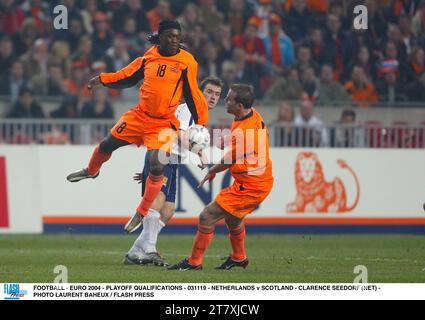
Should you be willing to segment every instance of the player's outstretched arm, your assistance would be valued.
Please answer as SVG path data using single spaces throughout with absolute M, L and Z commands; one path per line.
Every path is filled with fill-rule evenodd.
M 144 72 L 145 60 L 143 57 L 139 57 L 132 62 L 127 66 L 120 70 L 114 73 L 101 73 L 99 76 L 99 81 L 105 86 L 109 88 L 116 89 L 122 89 L 129 88 L 135 86 L 138 82 L 144 78 Z
M 213 166 L 209 169 L 209 170 L 205 177 L 203 179 L 198 186 L 198 188 L 200 188 L 208 181 L 210 181 L 211 182 L 215 177 L 217 173 L 224 171 L 228 169 L 233 165 L 229 164 L 217 164 Z
M 87 86 L 90 91 L 95 87 L 101 84 L 100 78 L 101 77 L 97 76 L 89 80 L 89 81 Z

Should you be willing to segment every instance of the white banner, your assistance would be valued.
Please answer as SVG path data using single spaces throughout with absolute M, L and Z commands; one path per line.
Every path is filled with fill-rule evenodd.
M 117 300 L 121 299 L 148 300 L 166 300 L 173 301 L 196 300 L 222 301 L 231 300 L 243 300 L 245 305 L 254 305 L 248 300 L 331 300 L 423 300 L 425 296 L 425 284 L 375 284 L 361 283 L 333 284 L 329 283 L 321 284 L 311 283 L 299 284 L 269 283 L 211 283 L 207 284 L 187 283 L 129 284 L 125 283 L 101 284 L 62 284 L 58 283 L 42 284 L 29 284 L 5 283 L 1 285 L 0 300 Z
M 425 214 L 422 207 L 425 200 L 425 153 L 421 150 L 349 149 L 279 149 L 271 149 L 275 182 L 273 191 L 260 207 L 249 216 L 250 220 L 260 224 L 285 224 L 336 225 L 340 224 L 383 225 L 425 225 Z M 0 146 L 0 157 L 0 233 L 30 232 L 35 233 L 41 232 L 43 223 L 125 223 L 134 212 L 140 200 L 141 187 L 131 179 L 134 173 L 142 170 L 146 150 L 128 146 L 115 152 L 110 160 L 104 165 L 98 178 L 72 183 L 66 182 L 66 177 L 70 172 L 86 167 L 93 150 L 92 146 Z M 188 223 L 196 223 L 196 218 L 204 206 L 211 202 L 220 191 L 231 183 L 230 173 L 219 174 L 211 185 L 196 189 L 205 173 L 194 165 L 180 167 L 177 185 L 177 213 L 172 221 L 177 222 L 182 219 Z

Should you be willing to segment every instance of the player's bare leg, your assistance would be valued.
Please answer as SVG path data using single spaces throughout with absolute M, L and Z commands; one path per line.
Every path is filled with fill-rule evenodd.
M 129 142 L 119 139 L 110 134 L 95 148 L 90 160 L 88 167 L 78 171 L 72 173 L 67 176 L 67 180 L 70 182 L 78 182 L 82 180 L 91 178 L 94 179 L 98 177 L 101 167 L 105 162 L 109 160 L 113 152 L 119 148 L 130 144 Z
M 213 202 L 206 207 L 205 207 L 199 217 L 199 221 L 198 230 L 193 242 L 192 253 L 190 257 L 185 259 L 179 263 L 169 267 L 169 270 L 179 270 L 183 271 L 188 270 L 198 270 L 202 269 L 202 261 L 204 254 L 211 242 L 213 238 L 215 229 L 215 224 L 226 216 L 226 212 L 215 202 Z
M 229 231 L 229 238 L 231 243 L 232 249 L 232 254 L 228 257 L 224 263 L 216 267 L 215 269 L 228 270 L 234 267 L 241 267 L 245 269 L 248 265 L 248 260 L 246 256 L 244 240 L 246 235 L 245 229 L 245 225 L 243 220 L 231 215 L 232 214 L 226 214 L 225 220 L 227 227 Z
M 148 215 L 143 220 L 143 230 L 129 251 L 124 259 L 124 264 L 139 264 L 144 265 L 149 264 L 153 264 L 157 266 L 169 266 L 168 262 L 158 253 L 156 246 L 159 233 L 166 224 L 161 220 L 163 216 L 162 212 L 160 213 L 161 208 L 167 207 L 168 209 L 170 203 L 165 202 L 166 197 L 164 193 L 160 192 L 149 210 Z M 172 205 L 175 207 L 173 202 Z M 174 209 L 172 213 L 174 213 Z
M 150 169 L 149 176 L 146 182 L 146 187 L 144 195 L 141 202 L 136 210 L 136 212 L 126 225 L 125 230 L 129 233 L 131 233 L 138 229 L 140 226 L 144 217 L 148 214 L 150 208 L 155 200 L 161 189 L 163 184 L 163 176 L 164 170 L 166 163 L 165 164 L 160 161 L 160 159 L 166 159 L 166 153 L 162 150 L 153 150 L 149 151 L 150 155 Z

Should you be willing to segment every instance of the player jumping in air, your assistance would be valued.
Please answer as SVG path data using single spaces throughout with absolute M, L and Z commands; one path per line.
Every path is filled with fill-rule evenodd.
M 146 180 L 144 196 L 135 213 L 125 227 L 126 232 L 132 232 L 140 225 L 143 218 L 147 213 L 162 187 L 167 156 L 170 152 L 180 124 L 174 115 L 183 95 L 195 124 L 205 125 L 208 120 L 208 108 L 207 103 L 197 84 L 197 73 L 198 65 L 193 56 L 180 46 L 181 36 L 181 28 L 178 22 L 165 20 L 160 23 L 158 34 L 149 39 L 154 45 L 143 56 L 136 59 L 123 69 L 115 73 L 102 73 L 90 80 L 88 85 L 89 89 L 101 84 L 107 87 L 117 89 L 128 88 L 137 85 L 140 80 L 144 80 L 139 92 L 139 102 L 137 106 L 124 114 L 112 129 L 110 133 L 96 148 L 86 168 L 68 175 L 68 181 L 75 182 L 89 178 L 96 178 L 99 174 L 102 164 L 110 159 L 112 152 L 119 148 L 130 144 L 145 145 L 148 149 L 148 155 L 150 167 L 149 176 Z
M 248 85 L 236 84 L 231 86 L 228 94 L 225 100 L 228 113 L 234 115 L 234 121 L 232 125 L 232 141 L 230 150 L 224 156 L 221 163 L 211 167 L 199 186 L 200 188 L 205 182 L 213 180 L 217 173 L 229 169 L 235 181 L 233 185 L 221 191 L 214 201 L 205 208 L 200 215 L 198 230 L 194 240 L 191 256 L 170 267 L 169 270 L 197 270 L 202 269 L 203 255 L 213 239 L 215 224 L 223 218 L 229 230 L 232 253 L 223 264 L 216 269 L 230 269 L 236 266 L 246 268 L 248 264 L 244 243 L 245 233 L 244 218 L 261 204 L 272 190 L 274 179 L 272 175 L 272 164 L 269 158 L 269 145 L 267 129 L 261 116 L 252 106 L 254 101 L 253 88 Z
M 124 264 L 141 264 L 139 265 L 153 264 L 157 266 L 167 266 L 168 264 L 158 253 L 156 247 L 158 236 L 162 229 L 174 215 L 175 209 L 177 169 L 180 154 L 178 144 L 175 143 L 172 154 L 170 163 L 165 168 L 164 175 L 164 179 L 161 191 L 156 198 L 143 221 L 143 230 L 126 255 L 124 259 Z M 209 110 L 214 109 L 219 101 L 223 85 L 222 81 L 217 78 L 209 77 L 202 81 L 200 87 L 207 101 Z M 179 105 L 175 115 L 180 122 L 180 131 L 182 132 L 193 126 L 193 119 L 186 103 Z M 144 185 L 149 173 L 149 160 L 146 156 L 143 173 L 135 175 L 134 179 L 142 183 L 142 189 L 144 189 Z

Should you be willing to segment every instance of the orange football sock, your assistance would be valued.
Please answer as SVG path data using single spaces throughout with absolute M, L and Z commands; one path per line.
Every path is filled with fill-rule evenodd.
M 194 266 L 201 265 L 202 263 L 203 256 L 205 252 L 210 244 L 213 238 L 214 234 L 214 226 L 207 226 L 199 225 L 197 233 L 194 239 L 191 256 L 189 258 L 189 263 Z
M 152 204 L 159 193 L 160 192 L 163 185 L 163 175 L 159 176 L 154 176 L 150 174 L 146 182 L 145 190 L 144 195 L 137 209 L 137 211 L 140 215 L 145 216 L 147 215 L 149 210 L 152 205 Z
M 233 251 L 231 255 L 231 258 L 235 261 L 242 261 L 246 259 L 246 254 L 245 250 L 244 241 L 246 235 L 245 226 L 243 223 L 242 225 L 236 228 L 231 228 L 228 226 L 229 232 L 230 230 L 229 236 L 231 243 L 231 244 Z
M 113 153 L 103 153 L 100 151 L 99 144 L 95 149 L 93 153 L 89 162 L 88 169 L 88 171 L 89 175 L 94 176 L 100 171 L 100 169 L 104 162 L 108 161 L 111 157 Z

